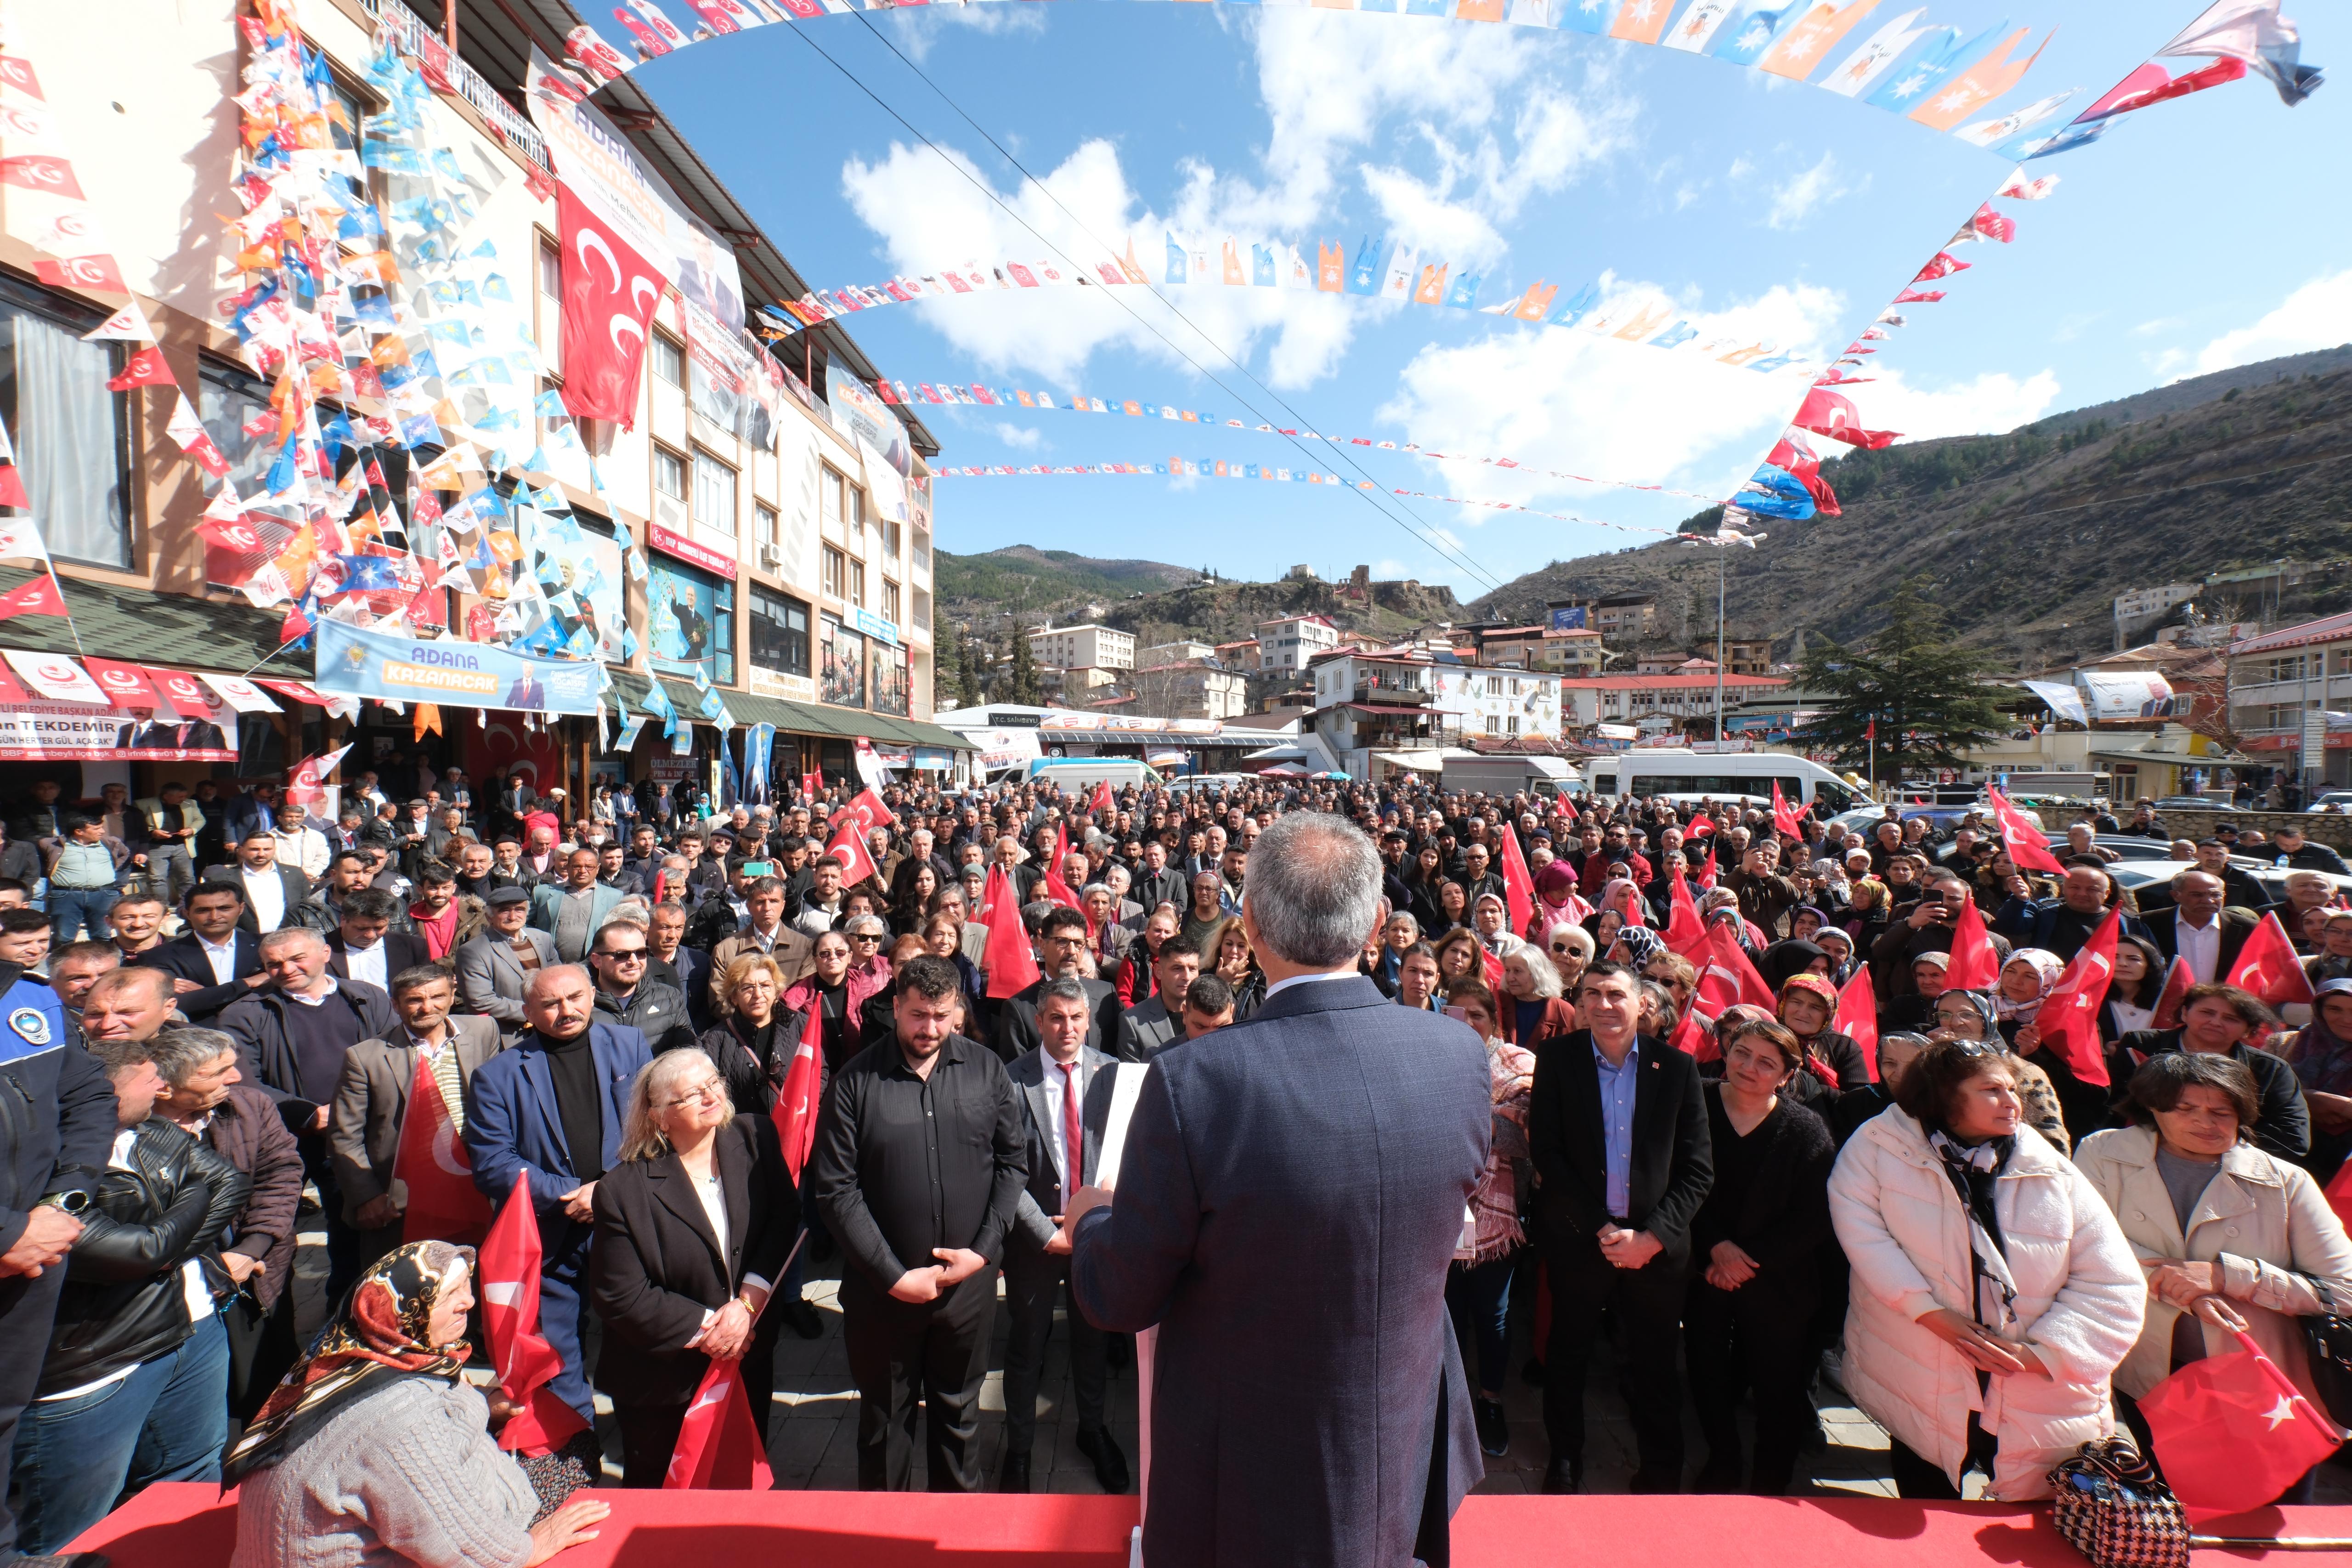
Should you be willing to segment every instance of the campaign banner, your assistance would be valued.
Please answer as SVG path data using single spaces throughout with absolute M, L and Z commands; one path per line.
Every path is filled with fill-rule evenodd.
M 2172 717 L 2174 693 L 2166 679 L 2151 672 L 2095 673 L 2078 670 L 2077 677 L 2092 720 L 2134 720 Z
M 0 710 L 0 761 L 234 762 L 237 756 L 237 713 L 225 703 L 214 710 L 198 709 L 193 717 L 176 721 L 151 707 L 118 708 L 35 701 Z
M 593 661 L 534 658 L 484 644 L 435 641 L 353 626 L 332 619 L 317 623 L 316 686 L 321 692 L 393 702 L 586 715 L 596 712 L 598 667 Z

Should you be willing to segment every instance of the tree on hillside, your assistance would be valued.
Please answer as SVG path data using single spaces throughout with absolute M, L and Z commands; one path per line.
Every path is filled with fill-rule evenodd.
M 1878 776 L 1891 781 L 1916 772 L 1965 766 L 1963 752 L 1994 740 L 2003 728 L 1983 655 L 1951 641 L 1943 613 L 1925 596 L 1932 584 L 1925 575 L 1899 582 L 1889 602 L 1889 621 L 1883 629 L 1850 647 L 1821 638 L 1807 649 L 1800 667 L 1801 689 L 1822 706 L 1797 736 L 1811 749 L 1832 751 L 1841 764 L 1859 767 L 1871 757 L 1874 723 Z
M 1040 706 L 1043 700 L 1043 685 L 1029 637 L 1016 623 L 1011 634 L 1011 662 L 1000 700 L 1015 704 Z

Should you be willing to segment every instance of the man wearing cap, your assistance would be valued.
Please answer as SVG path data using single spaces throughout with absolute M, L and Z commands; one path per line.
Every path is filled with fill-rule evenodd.
M 481 933 L 457 951 L 456 978 L 462 1008 L 495 1020 L 503 1040 L 510 1044 L 526 1025 L 523 1002 L 530 976 L 561 962 L 552 936 L 530 925 L 530 893 L 520 887 L 495 889 L 486 899 L 487 922 Z

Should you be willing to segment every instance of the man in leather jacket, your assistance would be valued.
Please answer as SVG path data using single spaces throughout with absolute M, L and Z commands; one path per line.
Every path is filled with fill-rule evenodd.
M 151 1482 L 217 1480 L 227 1428 L 228 1343 L 217 1306 L 232 1287 L 215 1248 L 249 1194 L 250 1179 L 184 1130 L 151 1113 L 165 1085 L 145 1040 L 110 1039 L 90 1047 L 114 1087 L 119 1131 L 94 1198 L 81 1215 L 84 1228 L 71 1249 L 40 1380 L 16 1435 L 11 1479 L 23 1500 L 19 1546 L 35 1556 L 56 1552 Z

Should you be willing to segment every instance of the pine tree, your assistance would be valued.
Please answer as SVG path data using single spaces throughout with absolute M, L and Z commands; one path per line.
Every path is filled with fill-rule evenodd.
M 1029 638 L 1016 623 L 1012 633 L 1011 666 L 1004 700 L 1012 703 L 1041 706 L 1043 698 L 1042 681 Z
M 1862 766 L 1871 756 L 1870 727 L 1874 721 L 1877 771 L 1882 779 L 1899 779 L 1907 773 L 1967 765 L 1963 752 L 1997 738 L 2002 723 L 1984 655 L 1950 642 L 1945 616 L 1926 596 L 1933 584 L 1924 575 L 1899 583 L 1890 601 L 1886 626 L 1852 648 L 1817 636 L 1810 640 L 1800 666 L 1801 688 L 1821 708 L 1797 737 L 1811 749 L 1832 751 L 1841 764 Z

